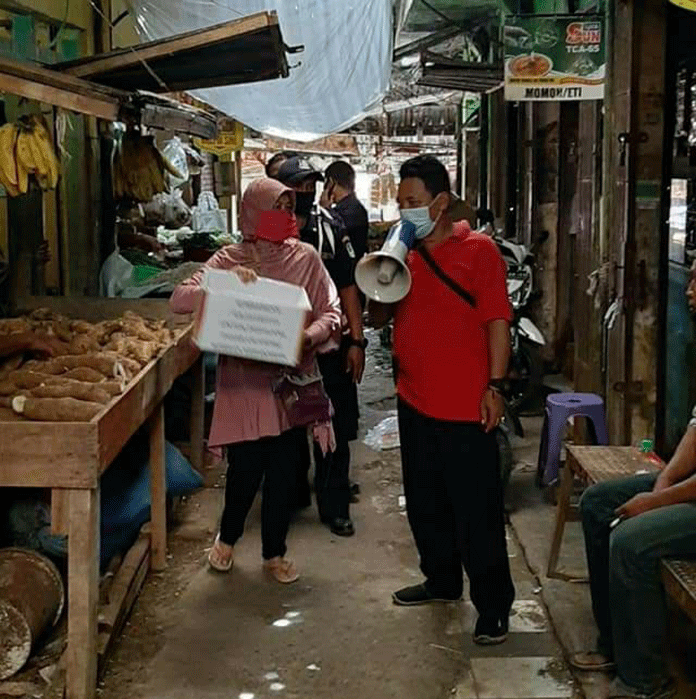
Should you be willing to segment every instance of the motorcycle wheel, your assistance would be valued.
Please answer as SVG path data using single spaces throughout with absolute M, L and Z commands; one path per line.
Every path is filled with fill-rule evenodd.
M 538 346 L 521 338 L 517 352 L 512 356 L 510 378 L 511 390 L 509 401 L 511 410 L 518 413 L 523 410 L 533 408 L 539 396 L 543 378 L 543 361 Z
M 514 464 L 514 459 L 512 447 L 507 429 L 503 427 L 498 427 L 495 431 L 495 436 L 498 448 L 500 471 L 502 488 L 504 494 L 506 492 L 512 472 Z

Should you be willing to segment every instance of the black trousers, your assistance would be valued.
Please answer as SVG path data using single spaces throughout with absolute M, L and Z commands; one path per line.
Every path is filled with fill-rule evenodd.
M 357 389 L 350 376 L 345 370 L 346 354 L 349 345 L 345 342 L 340 350 L 323 355 L 318 355 L 318 362 L 322 375 L 325 389 L 334 407 L 333 424 L 337 446 L 334 452 L 323 455 L 317 445 L 314 451 L 316 469 L 315 474 L 315 490 L 319 512 L 322 519 L 349 518 L 350 495 L 350 442 L 357 438 L 359 415 Z M 305 442 L 300 445 L 300 464 L 298 474 L 298 498 L 300 504 L 308 504 L 310 498 L 307 476 L 310 466 L 309 449 L 304 435 L 299 438 Z
M 288 431 L 278 436 L 230 445 L 227 450 L 228 466 L 224 508 L 220 528 L 220 538 L 223 543 L 234 545 L 242 535 L 246 518 L 263 480 L 262 513 L 262 557 L 267 560 L 279 556 L 284 556 L 287 550 L 286 541 L 293 505 L 296 499 L 296 477 L 298 456 L 294 431 Z
M 340 422 L 334 418 L 333 423 L 336 440 L 336 450 L 323 455 L 318 445 L 314 445 L 315 474 L 314 485 L 320 517 L 324 520 L 330 520 L 338 518 L 349 519 L 350 497 L 350 443 L 341 429 Z M 311 463 L 309 442 L 306 428 L 299 428 L 295 431 L 295 442 L 298 455 L 297 480 L 296 490 L 297 494 L 296 505 L 300 507 L 308 506 L 312 503 L 308 476 Z
M 494 436 L 485 433 L 478 424 L 442 421 L 424 416 L 400 400 L 398 409 L 404 483 L 408 517 L 421 560 L 421 569 L 426 577 L 426 586 L 433 595 L 449 598 L 459 597 L 463 591 L 462 563 L 469 577 L 471 599 L 480 615 L 504 618 L 508 616 L 515 593 L 510 571 L 506 542 L 503 495 L 499 469 L 498 451 Z

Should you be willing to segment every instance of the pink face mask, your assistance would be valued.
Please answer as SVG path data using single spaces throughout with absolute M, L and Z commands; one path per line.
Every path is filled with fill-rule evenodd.
M 294 214 L 286 211 L 276 210 L 264 211 L 259 214 L 256 230 L 256 237 L 262 239 L 278 243 L 293 237 L 299 237 L 296 218 Z

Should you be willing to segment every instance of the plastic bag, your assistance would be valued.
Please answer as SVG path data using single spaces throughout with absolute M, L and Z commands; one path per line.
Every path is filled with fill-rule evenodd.
M 142 205 L 143 216 L 145 224 L 149 226 L 156 226 L 163 225 L 167 228 L 172 229 L 177 229 L 190 223 L 192 214 L 191 210 L 185 202 L 182 197 L 181 191 L 176 189 L 169 193 L 162 193 L 157 195 L 149 202 Z
M 103 297 L 115 297 L 120 295 L 123 290 L 130 284 L 133 273 L 133 265 L 121 255 L 117 248 L 105 261 L 102 266 L 100 273 L 100 292 Z
M 212 233 L 221 232 L 228 235 L 227 215 L 227 211 L 219 208 L 218 203 L 214 195 L 210 192 L 202 192 L 199 196 L 197 205 L 193 211 L 192 225 L 193 229 L 196 233 Z
M 398 419 L 396 414 L 393 410 L 391 416 L 383 420 L 375 427 L 368 432 L 364 440 L 366 445 L 376 451 L 380 451 L 394 449 L 400 446 Z
M 166 173 L 166 179 L 171 189 L 183 186 L 189 180 L 189 171 L 187 153 L 184 145 L 179 138 L 175 136 L 169 141 L 165 145 L 162 151 L 163 156 L 181 173 L 182 178 L 178 178 L 169 172 Z

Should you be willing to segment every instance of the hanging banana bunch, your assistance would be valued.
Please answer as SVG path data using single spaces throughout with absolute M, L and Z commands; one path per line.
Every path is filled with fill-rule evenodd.
M 169 172 L 175 177 L 181 179 L 182 175 L 158 150 L 153 136 L 143 134 L 136 130 L 128 130 L 115 145 L 113 159 L 113 177 L 114 193 L 117 200 L 132 200 L 138 202 L 149 202 L 158 194 L 169 191 L 165 178 L 165 173 Z
M 0 128 L 0 182 L 10 197 L 14 197 L 28 193 L 32 176 L 43 190 L 55 189 L 60 175 L 60 165 L 44 118 L 39 115 L 29 115 L 20 118 L 18 123 L 7 123 Z

